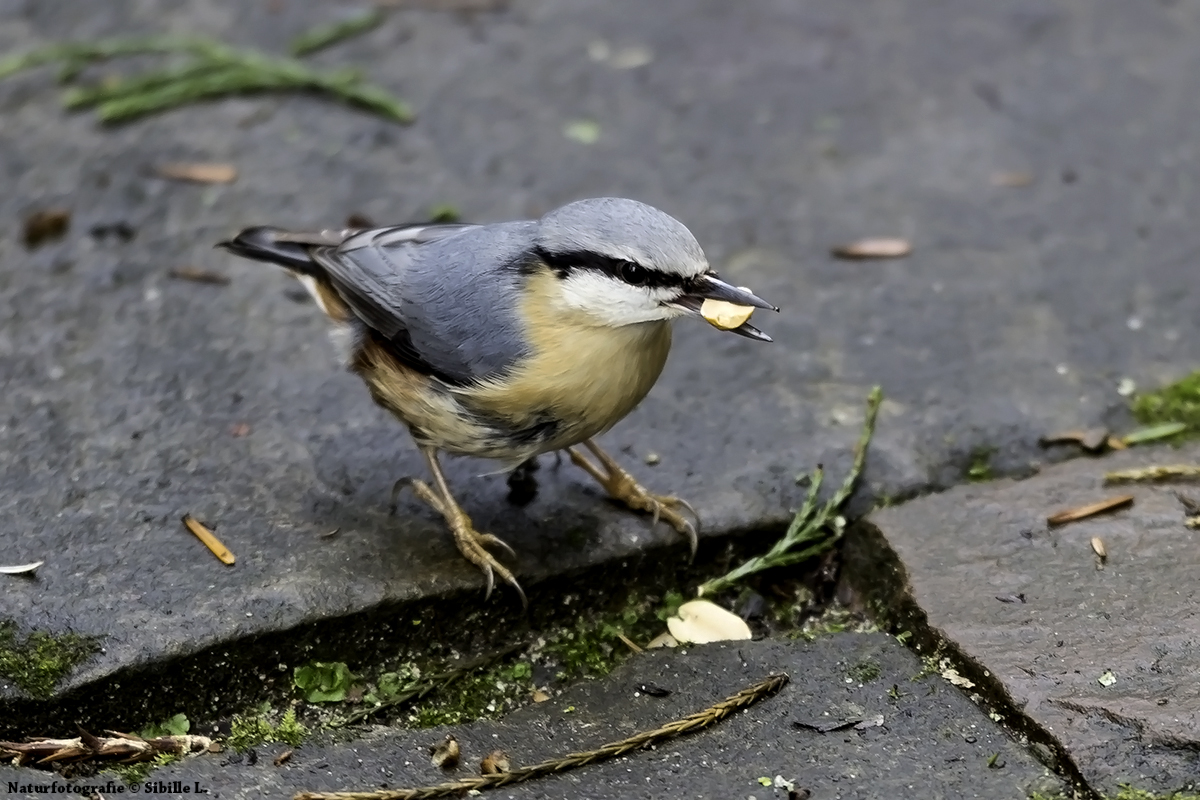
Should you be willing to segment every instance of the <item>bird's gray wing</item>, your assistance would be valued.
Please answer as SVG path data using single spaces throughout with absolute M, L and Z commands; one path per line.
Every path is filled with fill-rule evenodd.
M 519 273 L 513 266 L 528 246 L 527 222 L 485 226 L 449 224 L 418 225 L 366 230 L 351 234 L 337 247 L 315 247 L 311 258 L 325 269 L 338 292 L 361 320 L 388 341 L 397 357 L 411 366 L 457 385 L 499 373 L 525 352 L 515 314 Z
M 402 283 L 412 260 L 422 246 L 477 226 L 454 224 L 432 224 L 399 226 L 364 230 L 350 233 L 335 246 L 314 247 L 310 252 L 312 258 L 325 269 L 339 293 L 359 318 L 369 326 L 389 338 L 401 332 L 405 326 L 395 286 Z

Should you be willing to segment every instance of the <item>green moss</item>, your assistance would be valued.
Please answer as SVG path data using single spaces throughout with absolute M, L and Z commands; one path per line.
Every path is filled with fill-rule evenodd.
M 914 682 L 918 681 L 930 675 L 940 672 L 940 668 L 939 664 L 940 658 L 940 650 L 933 655 L 927 655 L 922 657 L 922 669 L 915 675 L 909 679 Z
M 284 714 L 274 732 L 275 740 L 287 744 L 292 747 L 299 746 L 309 734 L 308 728 L 297 720 L 294 709 L 289 708 Z
M 994 475 L 991 460 L 996 451 L 994 447 L 978 447 L 971 451 L 970 462 L 966 474 L 967 479 L 972 482 L 985 482 L 993 479 Z
M 835 603 L 817 615 L 805 619 L 800 628 L 788 634 L 789 638 L 803 638 L 809 642 L 825 636 L 842 632 L 867 633 L 875 632 L 878 628 L 874 623 L 860 618 L 848 609 Z
M 107 770 L 119 776 L 126 785 L 139 784 L 145 782 L 153 770 L 165 766 L 181 759 L 183 755 L 177 754 L 169 754 L 163 753 L 155 756 L 152 760 L 126 764 L 119 764 L 111 767 Z
M 1155 793 L 1135 788 L 1127 784 L 1123 784 L 1114 800 L 1200 800 L 1200 794 L 1192 793 L 1176 792 L 1168 794 Z
M 176 735 L 186 735 L 190 730 L 190 722 L 185 714 L 179 713 L 159 723 L 150 725 L 142 729 L 138 735 L 145 739 Z
M 297 720 L 294 709 L 289 708 L 282 716 L 278 724 L 272 724 L 264 711 L 252 716 L 236 715 L 232 721 L 230 734 L 225 742 L 236 751 L 242 752 L 265 742 L 282 742 L 294 747 L 300 745 L 309 734 L 309 729 Z
M 561 631 L 547 644 L 546 651 L 558 665 L 558 680 L 572 680 L 604 677 L 629 656 L 630 650 L 618 639 L 621 634 L 630 635 L 649 615 L 643 610 L 629 605 L 625 610 L 615 615 L 590 624 L 580 618 L 573 628 Z M 665 605 L 671 605 L 675 600 L 669 593 Z
M 1185 424 L 1187 429 L 1168 440 L 1177 442 L 1200 435 L 1200 369 L 1176 382 L 1162 388 L 1157 391 L 1138 394 L 1132 402 L 1132 411 L 1139 422 L 1146 425 L 1175 422 Z
M 664 621 L 671 617 L 676 615 L 680 606 L 685 602 L 684 596 L 679 591 L 671 590 L 665 593 L 662 603 L 655 613 L 658 620 Z
M 464 676 L 416 707 L 408 719 L 417 727 L 428 727 L 457 724 L 477 719 L 498 717 L 532 693 L 532 665 L 524 660 L 510 664 L 497 665 L 473 675 Z
M 34 631 L 23 637 L 18 636 L 16 623 L 4 619 L 0 624 L 0 676 L 9 679 L 28 694 L 41 698 L 49 697 L 55 686 L 75 668 L 99 650 L 99 639 L 72 633 L 55 635 L 42 631 Z
M 495 718 L 528 701 L 535 687 L 534 665 L 553 671 L 555 680 L 563 682 L 604 677 L 633 653 L 620 639 L 621 635 L 644 641 L 661 632 L 662 624 L 657 618 L 658 606 L 648 600 L 632 598 L 623 608 L 592 619 L 578 618 L 574 625 L 545 633 L 542 644 L 535 645 L 520 658 L 498 664 L 474 674 L 466 675 L 428 697 L 413 708 L 408 721 L 417 727 L 456 724 L 482 718 Z M 677 608 L 683 596 L 669 593 L 663 605 Z
M 847 676 L 857 683 L 867 683 L 879 677 L 882 671 L 879 664 L 869 659 L 867 659 L 854 664 L 847 672 Z
M 1200 800 L 1200 794 L 1180 792 L 1168 793 L 1156 793 L 1135 788 L 1127 784 L 1122 784 L 1116 796 L 1106 796 L 1106 800 Z M 1039 792 L 1035 792 L 1029 795 L 1029 800 L 1068 800 L 1071 796 L 1060 794 L 1049 795 Z

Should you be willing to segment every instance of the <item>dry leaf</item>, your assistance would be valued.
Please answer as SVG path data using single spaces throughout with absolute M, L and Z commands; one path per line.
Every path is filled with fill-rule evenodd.
M 1087 505 L 1058 512 L 1047 518 L 1047 524 L 1053 527 L 1080 520 L 1103 513 L 1131 506 L 1134 501 L 1134 495 L 1124 495 L 1111 498 Z
M 552 697 L 544 691 L 536 688 L 532 693 L 531 698 L 534 703 L 539 703 L 547 701 Z
M 653 639 L 646 645 L 646 649 L 651 649 L 665 647 L 676 647 L 680 642 L 668 632 L 664 632 Z
M 510 762 L 505 752 L 501 750 L 495 750 L 483 759 L 480 765 L 480 773 L 483 775 L 498 774 L 510 772 Z
M 591 145 L 598 141 L 601 131 L 600 126 L 592 120 L 575 120 L 566 123 L 563 128 L 563 135 L 582 144 Z
M 26 247 L 32 249 L 52 240 L 60 238 L 66 234 L 70 223 L 71 213 L 68 209 L 55 209 L 39 210 L 28 215 L 24 222 L 23 239 Z
M 908 240 L 901 238 L 865 238 L 851 243 L 833 248 L 832 255 L 839 258 L 859 260 L 866 259 L 882 259 L 899 258 L 909 255 L 911 251 L 911 245 Z
M 0 566 L 0 574 L 20 575 L 33 573 L 41 566 L 45 563 L 44 560 L 21 565 L 7 566 Z
M 617 70 L 635 69 L 646 65 L 652 62 L 654 58 L 653 52 L 646 47 L 636 46 L 629 46 L 616 51 L 609 60 L 610 66 Z
M 1039 444 L 1044 447 L 1053 445 L 1074 443 L 1091 452 L 1097 452 L 1107 448 L 1110 438 L 1108 429 L 1103 427 L 1071 430 L 1046 436 L 1039 440 Z
M 752 638 L 751 631 L 744 620 L 727 610 L 711 602 L 704 600 L 694 600 L 681 605 L 675 615 L 667 619 L 667 624 L 671 634 L 678 642 L 702 644 L 711 642 L 737 640 L 747 640 Z
M 1106 670 L 1096 681 L 1102 686 L 1107 687 L 1111 686 L 1117 682 L 1117 679 L 1114 673 L 1110 670 Z
M 234 565 L 235 557 L 215 535 L 211 530 L 196 520 L 189 514 L 185 514 L 182 520 L 187 529 L 203 542 L 218 559 L 227 565 Z
M 292 749 L 288 749 L 279 754 L 273 761 L 274 766 L 281 766 L 290 760 L 294 752 Z
M 443 740 L 430 749 L 431 757 L 431 762 L 435 767 L 445 770 L 451 770 L 457 767 L 460 760 L 461 750 L 456 738 L 448 733 Z
M 219 285 L 226 285 L 230 283 L 230 278 L 222 273 L 204 270 L 190 266 L 183 266 L 169 270 L 168 275 L 172 278 L 200 283 Z
M 954 685 L 963 688 L 971 688 L 975 687 L 974 682 L 960 675 L 956 669 L 948 668 L 941 671 L 941 676 Z
M 1090 541 L 1092 549 L 1102 562 L 1107 559 L 1107 552 L 1106 547 L 1103 541 L 1100 537 L 1092 537 Z
M 1200 465 L 1177 464 L 1173 465 L 1158 465 L 1141 468 L 1109 472 L 1105 474 L 1105 483 L 1144 482 L 1149 482 L 1200 478 Z
M 1015 188 L 1032 184 L 1033 180 L 1033 175 L 1026 173 L 991 173 L 991 186 L 1005 186 Z
M 752 306 L 745 306 L 719 300 L 705 299 L 702 304 L 700 310 L 702 317 L 712 325 L 723 330 L 730 330 L 738 328 L 750 318 L 754 310 Z
M 230 164 L 222 163 L 193 163 L 177 162 L 159 165 L 156 170 L 159 176 L 168 179 L 212 184 L 219 183 L 230 183 L 236 180 L 238 173 L 236 167 Z

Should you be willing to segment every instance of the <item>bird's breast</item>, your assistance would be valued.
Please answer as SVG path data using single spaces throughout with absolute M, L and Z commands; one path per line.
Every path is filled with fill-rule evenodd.
M 559 321 L 553 326 L 531 326 L 531 353 L 505 375 L 468 390 L 463 398 L 482 413 L 504 419 L 516 429 L 550 419 L 557 423 L 555 432 L 542 451 L 564 447 L 605 431 L 629 413 L 650 391 L 665 365 L 671 342 L 670 323 L 658 321 L 613 328 Z

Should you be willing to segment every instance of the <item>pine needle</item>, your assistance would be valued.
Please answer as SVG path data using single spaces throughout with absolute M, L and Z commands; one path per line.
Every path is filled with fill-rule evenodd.
M 868 397 L 863 429 L 856 447 L 853 465 L 838 491 L 824 505 L 818 505 L 818 497 L 824 475 L 823 469 L 819 465 L 811 475 L 807 497 L 782 538 L 766 554 L 751 559 L 725 575 L 707 582 L 700 587 L 698 596 L 712 595 L 731 587 L 748 576 L 766 569 L 798 563 L 824 552 L 833 546 L 842 534 L 845 525 L 839 513 L 852 492 L 865 463 L 867 449 L 874 430 L 882 395 L 880 387 L 875 386 Z
M 94 108 L 100 121 L 115 123 L 206 99 L 266 91 L 311 91 L 330 95 L 401 123 L 411 122 L 414 116 L 407 105 L 384 90 L 365 81 L 356 69 L 317 70 L 294 58 L 274 56 L 248 49 L 234 49 L 211 39 L 165 35 L 117 38 L 98 41 L 59 44 L 0 60 L 0 79 L 51 63 L 61 63 L 60 80 L 72 83 L 89 64 L 119 57 L 152 54 L 189 55 L 188 61 L 96 86 L 68 88 L 63 95 L 64 106 L 70 109 Z M 376 26 L 383 17 L 378 12 L 329 26 L 320 27 L 300 36 L 292 47 L 307 54 Z
M 331 46 L 344 40 L 375 28 L 382 22 L 385 16 L 381 9 L 376 8 L 362 14 L 351 17 L 342 21 L 315 27 L 295 38 L 289 47 L 291 54 L 298 57 L 308 55 Z

